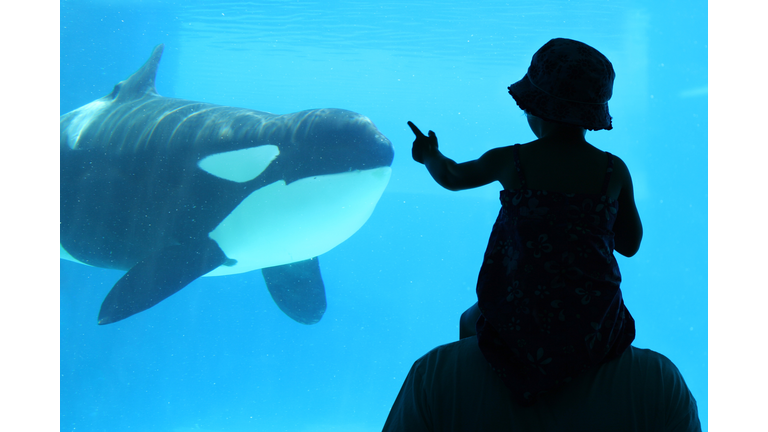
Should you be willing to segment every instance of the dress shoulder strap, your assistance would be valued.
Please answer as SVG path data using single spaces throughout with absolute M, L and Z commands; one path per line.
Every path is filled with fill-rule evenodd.
M 520 144 L 515 144 L 513 147 L 513 157 L 516 170 L 518 178 L 522 186 L 522 189 L 527 189 L 527 184 L 524 173 L 521 166 L 520 161 L 519 152 Z
M 607 195 L 607 191 L 611 176 L 613 172 L 613 167 L 614 157 L 610 152 L 605 152 L 608 157 L 608 162 L 606 171 L 603 184 L 602 186 L 601 195 Z

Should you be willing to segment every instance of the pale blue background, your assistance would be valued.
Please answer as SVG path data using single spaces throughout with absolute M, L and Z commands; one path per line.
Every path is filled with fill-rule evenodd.
M 99 304 L 121 273 L 61 262 L 61 431 L 379 431 L 411 363 L 432 347 L 458 339 L 458 315 L 475 301 L 474 284 L 490 229 L 498 210 L 498 185 L 457 193 L 442 190 L 409 155 L 413 137 L 405 121 L 436 131 L 443 152 L 461 162 L 492 148 L 535 138 L 505 87 L 523 76 L 534 51 L 552 37 L 576 38 L 597 48 L 613 62 L 617 75 L 611 107 L 615 130 L 587 133 L 591 143 L 622 157 L 632 172 L 645 235 L 640 251 L 633 259 L 619 258 L 626 302 L 637 322 L 636 346 L 659 350 L 678 365 L 698 402 L 703 427 L 707 429 L 707 7 L 702 1 L 620 1 L 414 2 L 290 1 L 242 2 L 61 1 L 61 114 L 103 96 L 142 65 L 158 42 L 166 45 L 156 84 L 161 95 L 282 113 L 322 107 L 346 108 L 369 116 L 396 147 L 392 179 L 373 216 L 356 235 L 320 258 L 328 299 L 328 312 L 319 324 L 305 327 L 287 318 L 274 305 L 259 273 L 201 279 L 152 309 L 115 325 L 96 326 Z

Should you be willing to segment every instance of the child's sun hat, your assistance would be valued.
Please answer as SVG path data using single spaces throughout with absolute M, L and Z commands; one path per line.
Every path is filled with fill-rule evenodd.
M 613 129 L 607 102 L 611 98 L 615 73 L 611 63 L 603 54 L 586 44 L 571 39 L 557 38 L 549 41 L 534 54 L 526 75 L 519 81 L 508 87 L 509 92 L 520 108 L 535 116 L 546 120 L 580 126 L 590 130 Z

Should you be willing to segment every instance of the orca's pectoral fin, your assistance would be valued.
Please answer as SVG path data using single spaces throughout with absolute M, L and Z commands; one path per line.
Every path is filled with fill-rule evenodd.
M 98 324 L 102 325 L 116 322 L 148 309 L 177 292 L 197 278 L 230 261 L 214 240 L 207 238 L 201 241 L 167 247 L 137 263 L 115 284 L 104 300 L 99 313 Z
M 314 324 L 320 321 L 326 309 L 326 300 L 324 286 L 319 267 L 319 261 L 316 257 L 311 259 L 284 265 L 262 269 L 262 273 L 271 296 L 280 309 L 293 320 L 303 324 Z

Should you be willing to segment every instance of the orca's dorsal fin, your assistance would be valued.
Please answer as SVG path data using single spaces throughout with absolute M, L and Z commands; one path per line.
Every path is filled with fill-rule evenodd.
M 155 80 L 160 59 L 163 53 L 164 44 L 159 44 L 154 48 L 150 57 L 145 64 L 127 79 L 117 84 L 112 92 L 108 97 L 119 102 L 141 98 L 147 95 L 157 95 L 155 84 Z

